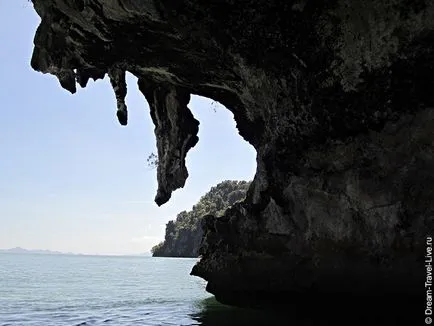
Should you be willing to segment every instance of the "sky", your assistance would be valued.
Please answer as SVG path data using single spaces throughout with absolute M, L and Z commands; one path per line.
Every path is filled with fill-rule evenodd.
M 1 0 L 0 5 L 0 189 L 0 248 L 23 247 L 29 249 L 44 249 L 87 254 L 104 254 L 117 255 L 147 253 L 151 247 L 164 239 L 165 224 L 183 210 L 189 210 L 211 187 L 224 180 L 252 180 L 256 169 L 256 153 L 253 147 L 243 140 L 236 129 L 232 113 L 221 105 L 215 107 L 209 99 L 193 96 L 189 105 L 196 119 L 200 121 L 199 142 L 187 155 L 188 178 L 185 187 L 174 192 L 170 201 L 160 208 L 153 202 L 157 188 L 156 171 L 147 165 L 146 159 L 151 152 L 156 153 L 154 130 L 146 100 L 137 89 L 136 78 L 130 74 L 127 79 L 128 87 L 127 103 L 129 110 L 129 122 L 125 128 L 117 122 L 115 97 L 107 77 L 96 82 L 90 81 L 85 89 L 79 88 L 74 96 L 61 88 L 56 78 L 33 71 L 30 66 L 34 34 L 40 20 L 28 0 Z

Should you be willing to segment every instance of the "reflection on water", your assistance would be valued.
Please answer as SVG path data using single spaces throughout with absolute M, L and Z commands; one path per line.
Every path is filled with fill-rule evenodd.
M 423 294 L 423 283 L 421 287 L 422 300 L 411 300 L 397 296 L 362 300 L 340 296 L 342 303 L 336 304 L 337 300 L 327 297 L 309 296 L 303 305 L 304 309 L 293 307 L 303 301 L 300 296 L 291 296 L 292 304 L 279 309 L 274 306 L 272 311 L 249 310 L 226 306 L 218 303 L 205 289 L 205 282 L 201 279 L 189 276 L 192 266 L 196 263 L 196 259 L 173 259 L 134 257 L 106 257 L 55 255 L 28 255 L 0 254 L 0 326 L 74 326 L 78 325 L 95 326 L 229 326 L 288 325 L 301 326 L 334 325 L 368 326 L 377 325 L 423 325 L 425 304 Z M 280 305 L 286 298 L 275 293 L 274 297 Z M 416 306 L 415 312 L 408 311 Z M 408 319 L 404 320 L 399 313 Z M 371 307 L 367 309 L 367 302 Z
M 315 304 L 310 307 L 306 307 L 303 309 L 298 309 L 294 307 L 288 307 L 267 311 L 237 308 L 220 304 L 216 301 L 214 297 L 210 297 L 199 302 L 197 306 L 197 312 L 190 315 L 193 320 L 198 322 L 191 325 L 214 326 L 234 326 L 285 325 L 304 326 L 331 325 L 335 326 L 340 325 L 362 326 L 385 325 L 412 325 L 419 320 L 423 321 L 423 312 L 416 307 L 418 302 L 401 302 L 401 304 L 395 305 L 399 298 L 394 297 L 389 300 L 382 299 L 380 304 L 376 302 L 366 311 L 366 304 L 348 299 L 346 304 L 343 303 L 341 307 L 332 307 L 326 302 L 319 306 Z
M 256 310 L 237 308 L 220 304 L 216 301 L 214 297 L 210 297 L 201 301 L 198 305 L 199 311 L 191 315 L 192 319 L 198 322 L 199 325 L 210 326 L 236 326 L 247 325 L 251 326 L 262 325 L 282 325 L 287 322 L 280 313 L 274 313 Z

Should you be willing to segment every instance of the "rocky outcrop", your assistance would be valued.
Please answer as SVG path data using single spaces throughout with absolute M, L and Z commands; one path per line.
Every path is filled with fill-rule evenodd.
M 83 88 L 90 78 L 97 79 L 109 74 L 117 99 L 117 114 L 121 124 L 127 124 L 125 70 L 139 77 L 139 86 L 151 108 L 159 154 L 157 205 L 165 204 L 173 190 L 183 186 L 188 175 L 184 162 L 187 151 L 197 143 L 198 124 L 187 107 L 190 94 L 202 95 L 220 102 L 233 112 L 239 134 L 257 150 L 257 173 L 244 202 L 230 208 L 222 218 L 207 216 L 201 260 L 191 272 L 209 281 L 207 289 L 223 302 L 239 305 L 273 301 L 277 293 L 293 299 L 301 293 L 343 294 L 422 294 L 424 238 L 434 229 L 434 151 L 434 2 L 426 0 L 253 1 L 127 0 L 32 0 L 42 20 L 35 37 L 35 47 L 31 64 L 35 70 L 56 75 L 63 88 L 75 93 L 77 81 Z
M 202 226 L 205 216 L 211 215 L 216 218 L 224 215 L 225 211 L 236 203 L 244 200 L 246 196 L 246 192 L 250 185 L 250 182 L 244 181 L 226 180 L 214 186 L 205 194 L 199 200 L 190 211 L 183 211 L 176 215 L 176 219 L 169 221 L 166 225 L 164 241 L 159 243 L 151 249 L 152 256 L 157 257 L 198 257 L 203 235 L 203 228 Z

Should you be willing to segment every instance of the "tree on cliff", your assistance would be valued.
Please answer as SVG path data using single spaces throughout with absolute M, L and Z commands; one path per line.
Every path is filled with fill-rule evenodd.
M 165 240 L 151 249 L 152 255 L 158 257 L 197 257 L 200 243 L 202 236 L 201 221 L 203 216 L 210 214 L 217 216 L 223 215 L 226 210 L 235 203 L 244 199 L 250 182 L 244 181 L 234 181 L 226 180 L 211 188 L 209 192 L 202 196 L 197 204 L 193 206 L 191 212 L 183 211 L 178 214 L 175 221 L 169 221 L 166 225 Z

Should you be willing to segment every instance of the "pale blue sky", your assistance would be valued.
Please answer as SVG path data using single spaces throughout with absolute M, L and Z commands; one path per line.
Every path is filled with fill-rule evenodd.
M 153 126 L 146 101 L 137 89 L 135 77 L 129 75 L 127 103 L 129 110 L 129 124 L 124 128 L 117 123 L 115 98 L 107 79 L 89 83 L 86 89 L 79 88 L 75 96 L 62 89 L 54 77 L 33 71 L 30 66 L 34 33 L 40 20 L 27 0 L 1 0 L 0 5 L 0 97 L 1 101 L 0 142 L 0 249 L 18 246 L 34 249 L 44 249 L 93 254 L 132 254 L 146 252 L 163 238 L 165 223 L 182 210 L 189 210 L 210 187 L 225 179 L 252 180 L 256 167 L 256 151 L 239 136 L 231 113 L 220 105 L 214 113 L 210 100 L 193 96 L 190 106 L 196 118 L 200 121 L 199 142 L 187 155 L 187 165 L 190 175 L 184 188 L 174 192 L 169 203 L 159 207 L 153 202 L 156 191 L 156 171 L 147 167 L 146 158 L 151 152 L 156 152 Z

